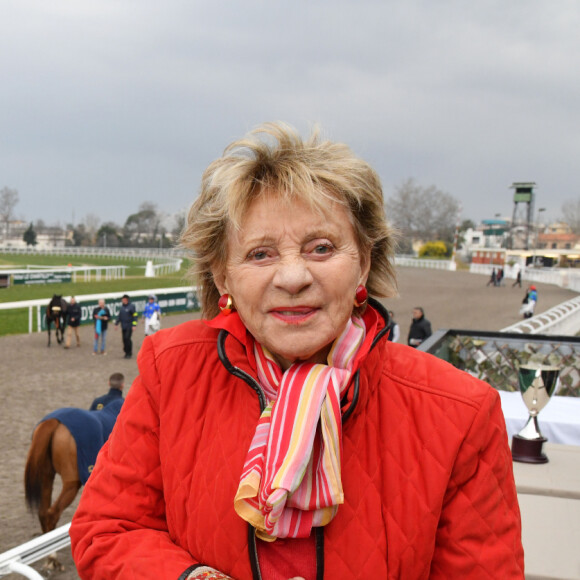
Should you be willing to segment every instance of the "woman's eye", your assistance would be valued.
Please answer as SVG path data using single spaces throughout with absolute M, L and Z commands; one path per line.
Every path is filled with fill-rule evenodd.
M 258 261 L 266 259 L 268 256 L 267 250 L 257 249 L 255 250 L 254 250 L 248 254 L 248 259 Z
M 333 252 L 333 248 L 332 244 L 328 243 L 320 243 L 315 245 L 311 251 L 312 251 L 312 253 L 318 256 L 324 256 L 329 254 Z

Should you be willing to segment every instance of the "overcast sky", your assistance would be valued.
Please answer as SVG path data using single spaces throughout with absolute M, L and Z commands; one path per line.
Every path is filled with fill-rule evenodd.
M 548 219 L 559 218 L 563 201 L 580 199 L 580 3 L 576 0 L 480 0 L 473 2 L 442 0 L 291 1 L 99 0 L 0 0 L 0 184 L 20 191 L 16 217 L 53 223 L 79 222 L 89 213 L 120 223 L 144 201 L 151 201 L 168 214 L 188 207 L 196 196 L 202 171 L 232 141 L 266 120 L 288 121 L 305 134 L 318 122 L 328 138 L 345 142 L 379 171 L 387 201 L 396 186 L 411 177 L 424 187 L 433 184 L 457 198 L 463 204 L 463 217 L 479 221 L 497 214 L 512 215 L 513 181 L 537 182 L 536 208 L 546 207 Z

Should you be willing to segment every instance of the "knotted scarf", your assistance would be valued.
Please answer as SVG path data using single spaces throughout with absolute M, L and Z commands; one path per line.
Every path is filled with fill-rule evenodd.
M 301 538 L 309 536 L 312 528 L 326 525 L 332 520 L 344 498 L 341 479 L 342 434 L 340 400 L 349 383 L 356 355 L 365 338 L 365 326 L 363 320 L 353 316 L 342 333 L 335 341 L 328 356 L 328 364 L 295 363 L 283 373 L 270 352 L 257 343 L 253 343 L 257 364 L 258 379 L 269 401 L 260 418 L 246 458 L 234 504 L 237 513 L 256 528 L 258 537 L 268 541 L 281 537 Z

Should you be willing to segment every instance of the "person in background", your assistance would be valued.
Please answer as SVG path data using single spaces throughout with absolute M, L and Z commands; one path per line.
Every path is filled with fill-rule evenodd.
M 520 265 L 516 263 L 514 267 L 514 269 L 516 273 L 516 278 L 513 284 L 512 283 L 512 288 L 516 286 L 522 287 L 521 278 L 522 274 Z
M 522 306 L 520 309 L 520 313 L 523 314 L 523 318 L 525 319 L 533 317 L 538 298 L 538 294 L 535 285 L 531 285 L 526 289 L 526 294 L 522 302 Z
M 160 329 L 160 325 L 161 309 L 156 299 L 155 295 L 149 295 L 148 300 L 143 313 L 144 321 L 145 336 L 153 334 Z
M 130 300 L 129 296 L 126 294 L 122 296 L 121 305 L 115 324 L 116 329 L 120 323 L 122 331 L 123 346 L 124 352 L 124 358 L 128 359 L 132 358 L 132 348 L 133 350 L 132 337 L 133 329 L 137 326 L 138 316 L 135 306 Z
M 497 276 L 495 266 L 492 271 L 491 276 L 486 285 L 487 286 L 491 285 L 494 286 L 496 285 Z
M 82 314 L 80 305 L 77 302 L 74 296 L 71 296 L 70 302 L 67 309 L 67 321 L 66 340 L 64 348 L 70 348 L 73 329 L 75 334 L 77 347 L 81 346 L 79 331 L 79 327 L 81 322 L 81 316 Z
M 389 310 L 390 328 L 390 332 L 387 340 L 394 342 L 398 342 L 400 337 L 400 327 L 396 321 L 394 315 L 393 311 Z
M 131 386 L 115 429 L 100 454 L 70 526 L 72 552 L 80 578 L 95 580 L 138 579 L 279 579 L 460 578 L 524 578 L 520 517 L 505 424 L 497 390 L 435 357 L 387 340 L 389 314 L 373 296 L 388 297 L 396 293 L 393 234 L 386 219 L 381 185 L 377 173 L 346 146 L 318 138 L 316 133 L 306 141 L 284 123 L 269 123 L 229 146 L 204 172 L 200 194 L 191 207 L 182 240 L 196 264 L 192 274 L 201 286 L 202 318 L 160 331 L 143 342 L 139 357 L 139 375 Z
M 98 306 L 94 308 L 92 316 L 94 321 L 94 326 L 95 332 L 93 350 L 93 355 L 99 354 L 99 342 L 100 344 L 100 355 L 106 355 L 106 338 L 108 325 L 111 315 L 109 308 L 106 305 L 104 299 L 98 299 Z
M 416 348 L 426 339 L 432 334 L 431 323 L 425 317 L 424 312 L 422 307 L 418 306 L 412 310 L 412 321 L 408 336 L 408 345 Z
M 102 409 L 116 399 L 123 398 L 124 380 L 124 375 L 121 373 L 114 373 L 110 375 L 108 383 L 109 385 L 109 390 L 106 394 L 94 399 L 89 410 L 93 411 Z

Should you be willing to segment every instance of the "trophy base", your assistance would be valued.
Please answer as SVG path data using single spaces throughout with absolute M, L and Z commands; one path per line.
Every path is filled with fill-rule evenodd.
M 527 439 L 515 434 L 512 439 L 512 457 L 514 461 L 539 464 L 549 462 L 548 458 L 542 451 L 543 443 L 548 440 L 544 437 L 537 439 Z

